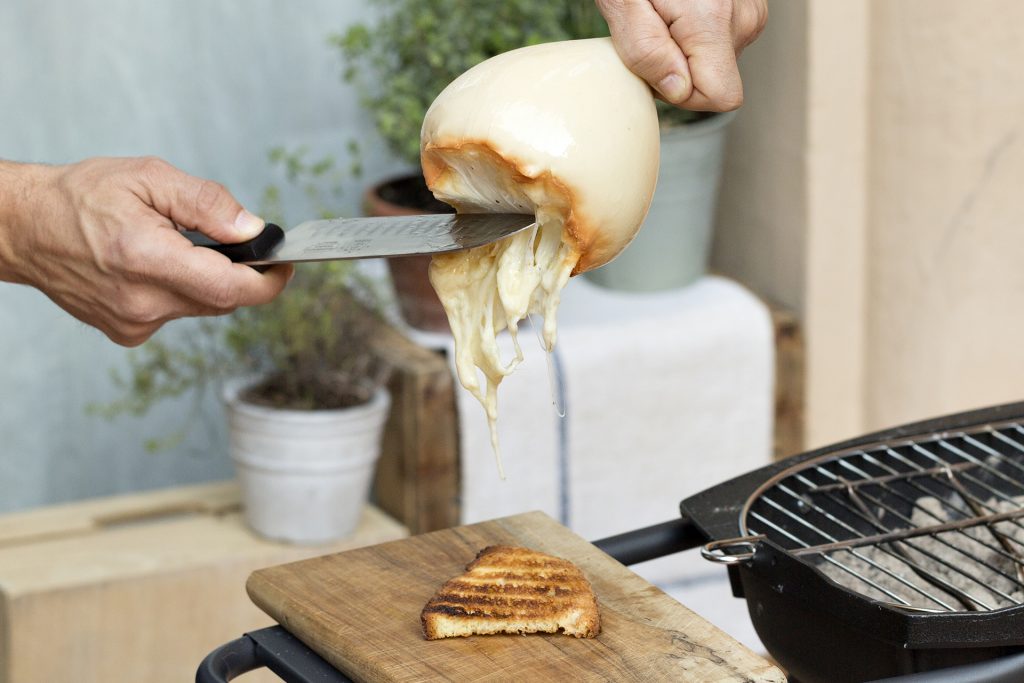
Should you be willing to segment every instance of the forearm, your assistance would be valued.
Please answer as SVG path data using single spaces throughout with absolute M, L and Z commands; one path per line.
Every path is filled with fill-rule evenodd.
M 19 239 L 21 231 L 30 229 L 33 223 L 34 201 L 45 181 L 45 166 L 4 161 L 0 160 L 0 281 L 17 282 L 25 282 L 18 266 L 19 262 L 17 244 L 23 240 Z

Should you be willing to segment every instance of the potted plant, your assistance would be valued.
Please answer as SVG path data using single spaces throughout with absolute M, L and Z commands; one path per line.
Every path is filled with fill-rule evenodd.
M 715 207 L 721 178 L 726 129 L 735 115 L 685 111 L 658 101 L 658 110 L 661 127 L 661 157 L 656 191 L 642 229 L 628 249 L 610 263 L 585 275 L 589 280 L 608 288 L 630 291 L 653 291 L 684 287 L 706 274 L 713 232 Z
M 459 0 L 375 0 L 383 11 L 375 23 L 354 25 L 332 39 L 344 58 L 344 79 L 357 85 L 363 105 L 372 113 L 377 129 L 393 153 L 410 164 L 409 173 L 374 184 L 365 195 L 365 209 L 372 215 L 391 215 L 449 212 L 453 209 L 433 198 L 419 171 L 419 132 L 426 110 L 445 86 L 469 68 L 490 57 L 523 46 L 545 42 L 607 35 L 607 27 L 592 2 L 532 0 L 513 0 L 473 3 L 471 12 Z M 448 330 L 447 318 L 427 278 L 428 256 L 388 260 L 402 316 L 408 324 L 421 329 Z
M 129 356 L 129 373 L 114 378 L 125 394 L 119 401 L 93 410 L 110 417 L 126 413 L 140 415 L 165 398 L 217 388 L 222 392 L 229 426 L 230 449 L 243 494 L 246 521 L 253 530 L 269 538 L 296 543 L 319 543 L 345 537 L 355 530 L 368 495 L 390 402 L 386 388 L 387 368 L 374 350 L 374 336 L 384 323 L 375 283 L 361 274 L 351 261 L 301 265 L 285 292 L 268 305 L 240 309 L 226 318 L 198 320 L 199 333 L 175 343 L 172 330 L 163 332 Z M 320 179 L 331 172 L 330 160 L 306 165 L 300 153 L 290 155 L 278 150 L 271 157 L 285 164 L 292 181 L 306 174 Z M 280 204 L 276 188 L 268 189 L 264 214 L 273 219 Z M 180 432 L 148 443 L 151 449 L 167 446 L 181 436 Z M 316 196 L 316 185 L 309 183 L 305 193 Z

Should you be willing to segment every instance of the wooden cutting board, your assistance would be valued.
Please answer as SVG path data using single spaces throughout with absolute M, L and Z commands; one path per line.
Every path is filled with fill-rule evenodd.
M 352 678 L 367 681 L 500 681 L 504 680 L 643 681 L 786 681 L 782 672 L 582 538 L 538 511 L 477 524 L 443 530 L 397 541 L 260 570 L 252 573 L 246 588 L 256 604 L 325 659 Z M 594 586 L 601 610 L 602 632 L 596 639 L 579 639 L 563 635 L 497 635 L 429 641 L 423 639 L 419 614 L 425 603 L 446 580 L 461 573 L 481 548 L 494 544 L 520 545 L 571 560 L 579 566 Z

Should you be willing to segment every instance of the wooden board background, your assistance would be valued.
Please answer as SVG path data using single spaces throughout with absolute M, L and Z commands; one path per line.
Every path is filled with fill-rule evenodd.
M 620 681 L 786 681 L 782 673 L 762 658 L 543 513 L 533 512 L 256 571 L 246 585 L 254 602 L 332 664 L 359 681 L 391 681 L 609 680 Z M 445 580 L 460 573 L 481 548 L 496 543 L 521 545 L 568 559 L 579 565 L 593 585 L 601 607 L 602 634 L 594 639 L 578 639 L 562 635 L 490 636 L 424 641 L 419 617 L 422 607 Z
M 401 538 L 408 534 L 402 525 L 369 506 L 359 526 L 350 538 L 320 546 L 292 546 L 258 538 L 245 527 L 240 516 L 240 494 L 234 482 L 200 485 L 79 502 L 0 516 L 0 683 L 176 683 L 193 680 L 197 666 L 210 650 L 251 630 L 274 624 L 248 600 L 242 586 L 253 570 L 318 555 Z M 276 675 L 264 670 L 243 676 L 246 683 L 281 681 Z

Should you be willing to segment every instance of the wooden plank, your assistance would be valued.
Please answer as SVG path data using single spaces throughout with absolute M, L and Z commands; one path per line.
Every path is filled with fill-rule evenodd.
M 427 534 L 399 541 L 256 571 L 246 586 L 253 601 L 328 661 L 359 681 L 601 680 L 785 681 L 781 672 L 723 632 L 546 515 L 535 512 Z M 602 633 L 595 639 L 578 639 L 562 635 L 488 636 L 427 641 L 422 636 L 419 615 L 422 607 L 444 581 L 460 572 L 482 547 L 497 543 L 525 546 L 571 560 L 585 572 L 598 596 L 603 622 Z
M 392 409 L 386 428 L 374 486 L 374 501 L 416 534 L 457 525 L 460 520 L 459 490 L 460 458 L 454 381 L 450 367 L 443 354 L 416 345 L 391 327 L 385 327 L 376 337 L 377 350 L 394 369 L 389 387 L 392 395 Z
M 169 683 L 192 679 L 200 660 L 214 647 L 273 622 L 247 599 L 243 584 L 252 570 L 317 555 L 400 538 L 408 533 L 400 524 L 376 509 L 368 507 L 353 537 L 322 546 L 293 546 L 269 541 L 253 535 L 242 523 L 238 487 L 233 483 L 221 483 L 76 503 L 0 517 L 5 543 L 0 548 L 0 683 L 31 683 L 45 681 Z M 280 679 L 255 674 L 253 683 Z M 156 516 L 161 511 L 170 511 L 170 516 Z

